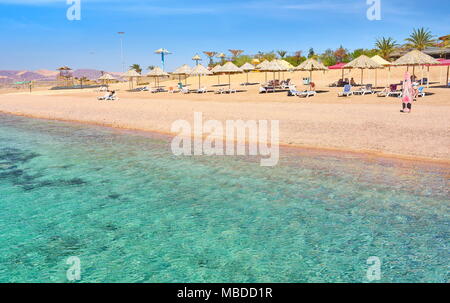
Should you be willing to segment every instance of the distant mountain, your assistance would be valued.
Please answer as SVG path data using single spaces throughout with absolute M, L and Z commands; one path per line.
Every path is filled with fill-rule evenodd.
M 0 84 L 4 84 L 16 82 L 21 81 L 54 81 L 59 73 L 58 71 L 45 70 L 43 69 L 41 70 L 33 71 L 21 70 L 23 71 L 0 70 Z M 81 69 L 73 71 L 74 77 L 78 78 L 85 77 L 91 80 L 96 80 L 102 75 L 102 71 L 91 69 Z M 121 80 L 121 73 L 108 72 L 119 80 Z

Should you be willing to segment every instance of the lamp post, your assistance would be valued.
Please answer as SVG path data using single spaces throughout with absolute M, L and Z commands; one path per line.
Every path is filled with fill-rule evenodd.
M 121 53 L 122 69 L 125 74 L 125 62 L 124 58 L 123 43 L 123 37 L 125 34 L 125 32 L 118 32 L 119 38 L 120 36 L 121 49 Z

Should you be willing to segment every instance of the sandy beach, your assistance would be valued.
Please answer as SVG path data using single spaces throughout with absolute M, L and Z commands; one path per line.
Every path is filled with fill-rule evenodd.
M 118 90 L 120 100 L 112 102 L 99 102 L 95 98 L 103 94 L 90 89 L 60 91 L 40 90 L 32 93 L 4 91 L 0 96 L 0 112 L 39 118 L 89 123 L 127 129 L 157 132 L 169 134 L 173 122 L 179 119 L 193 121 L 194 112 L 202 112 L 205 120 L 213 119 L 221 121 L 259 119 L 280 121 L 280 140 L 282 144 L 293 146 L 351 151 L 406 158 L 413 158 L 450 163 L 450 90 L 446 88 L 439 88 L 437 82 L 427 89 L 429 95 L 414 102 L 412 114 L 400 114 L 401 100 L 397 98 L 380 98 L 375 95 L 353 96 L 346 98 L 338 98 L 337 93 L 343 88 L 331 88 L 326 85 L 339 77 L 340 71 L 335 71 L 325 74 L 316 72 L 317 96 L 309 98 L 288 97 L 286 92 L 267 94 L 258 94 L 258 85 L 244 86 L 238 85 L 245 81 L 245 75 L 232 76 L 232 86 L 244 91 L 229 95 L 217 95 L 213 93 L 187 95 L 163 93 L 152 94 L 148 92 L 127 92 L 128 83 L 117 84 L 111 87 Z M 202 77 L 202 85 L 212 90 L 218 89 L 216 76 Z M 292 78 L 299 88 L 303 88 L 300 80 L 306 73 L 286 73 L 285 78 Z M 261 73 L 251 73 L 249 82 L 264 82 L 265 75 Z M 189 78 L 188 83 L 190 88 L 195 89 L 198 85 L 198 78 Z M 160 82 L 165 87 L 175 86 L 176 81 Z M 385 80 L 382 74 L 378 78 L 381 87 Z M 221 76 L 222 83 L 228 83 L 228 76 Z M 435 68 L 432 72 L 437 79 L 440 71 Z M 358 71 L 347 74 L 358 79 Z M 393 76 L 400 79 L 401 69 Z

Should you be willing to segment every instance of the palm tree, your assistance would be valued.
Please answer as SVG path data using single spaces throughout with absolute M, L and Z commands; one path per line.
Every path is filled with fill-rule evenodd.
M 375 46 L 379 53 L 384 59 L 389 60 L 391 54 L 395 51 L 397 44 L 395 40 L 393 38 L 389 37 L 387 38 L 383 37 L 376 40 Z
M 212 66 L 214 64 L 213 59 L 213 57 L 217 55 L 217 52 L 211 51 L 206 51 L 202 52 L 209 58 L 209 65 Z
M 151 65 L 147 67 L 147 70 L 151 70 L 150 71 L 154 69 L 156 67 L 153 65 Z
M 278 50 L 277 52 L 281 59 L 282 59 L 286 56 L 287 52 L 287 51 L 282 50 Z
M 142 71 L 142 69 L 139 64 L 134 64 L 130 66 L 131 71 L 132 70 L 135 70 L 136 72 L 141 73 Z
M 408 46 L 412 47 L 421 51 L 430 46 L 431 46 L 435 45 L 435 41 L 433 36 L 431 32 L 427 29 L 423 28 L 418 28 L 420 29 L 414 29 L 412 34 L 411 34 L 409 38 L 408 38 L 404 40 L 408 42 Z

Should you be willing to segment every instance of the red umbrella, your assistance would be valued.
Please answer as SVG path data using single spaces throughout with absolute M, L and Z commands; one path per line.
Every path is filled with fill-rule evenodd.
M 341 69 L 342 71 L 342 81 L 344 78 L 344 66 L 347 64 L 345 63 L 338 63 L 338 64 L 331 66 L 328 67 L 329 69 L 334 70 Z

